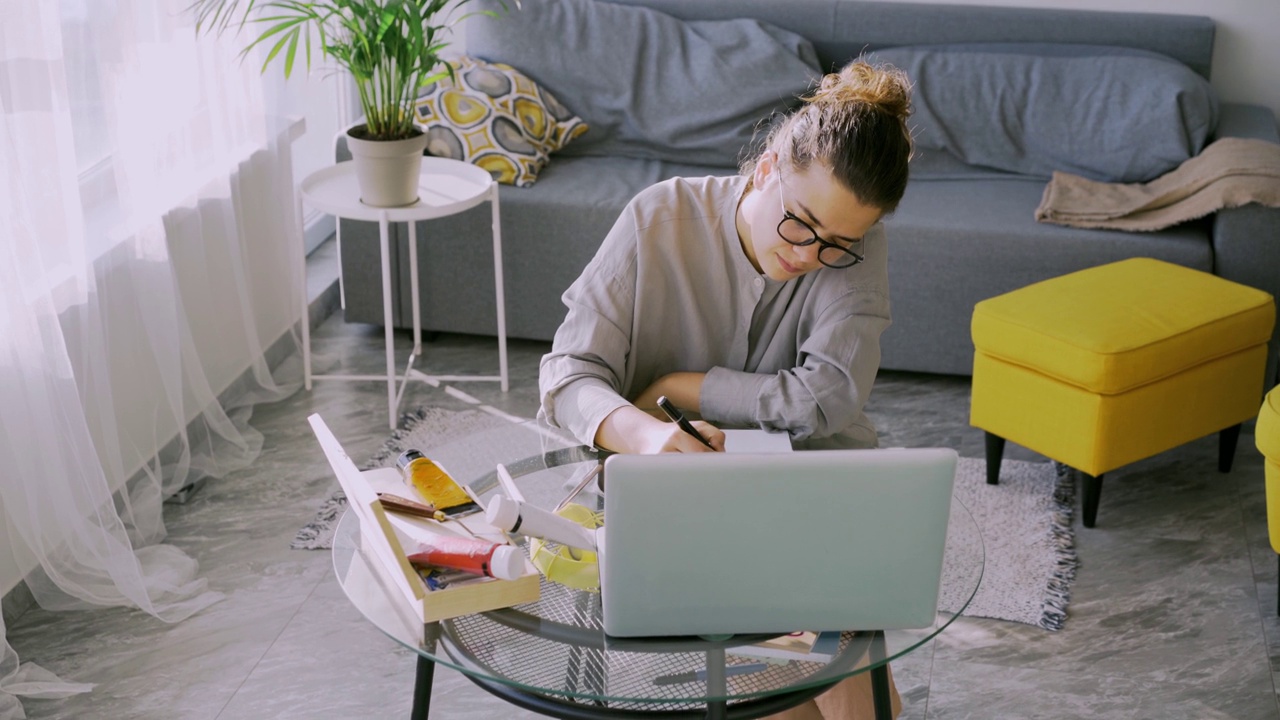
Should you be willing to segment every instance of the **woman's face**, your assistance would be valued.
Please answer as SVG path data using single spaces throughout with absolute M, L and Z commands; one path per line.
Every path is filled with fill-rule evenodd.
M 773 152 L 765 152 L 758 162 L 753 177 L 753 192 L 743 201 L 739 214 L 738 231 L 745 252 L 755 268 L 765 276 L 778 281 L 790 280 L 822 267 L 819 257 L 820 250 L 825 261 L 840 264 L 844 255 L 832 248 L 824 250 L 819 242 L 802 245 L 792 245 L 816 236 L 822 241 L 861 252 L 861 238 L 881 219 L 881 209 L 862 204 L 856 195 L 836 180 L 827 166 L 816 162 L 804 170 L 797 170 L 786 163 L 780 163 Z M 791 218 L 782 228 L 787 235 L 785 239 L 779 231 L 780 224 L 787 217 Z

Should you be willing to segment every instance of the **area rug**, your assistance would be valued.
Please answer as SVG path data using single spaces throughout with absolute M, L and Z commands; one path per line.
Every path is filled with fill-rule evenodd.
M 985 480 L 985 463 L 983 459 L 959 458 L 954 495 L 971 514 L 981 534 L 981 544 L 957 522 L 949 530 L 949 561 L 983 552 L 985 559 L 981 585 L 963 615 L 1024 623 L 1053 631 L 1063 628 L 1072 585 L 1078 564 L 1072 526 L 1074 483 L 1069 470 L 1060 464 L 1004 460 L 999 485 L 990 487 Z M 477 410 L 460 412 L 429 408 L 407 414 L 384 446 L 363 464 L 362 469 L 391 466 L 405 448 L 437 446 L 502 424 L 509 421 Z M 331 545 L 337 519 L 345 508 L 346 498 L 339 489 L 322 504 L 315 517 L 299 530 L 291 546 L 297 549 L 328 549 Z M 947 592 L 945 581 L 939 608 L 952 612 L 960 608 L 969 595 Z M 960 572 L 959 562 L 944 567 L 944 577 Z

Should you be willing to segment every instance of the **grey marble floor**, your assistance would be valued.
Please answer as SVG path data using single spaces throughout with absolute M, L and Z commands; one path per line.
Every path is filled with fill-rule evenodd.
M 1242 435 L 1233 473 L 1216 473 L 1216 441 L 1211 437 L 1108 475 L 1096 529 L 1076 528 L 1081 564 L 1065 629 L 1056 633 L 1000 621 L 961 619 L 936 640 L 894 665 L 906 705 L 903 718 L 1280 719 L 1275 682 L 1280 663 L 1280 624 L 1275 616 L 1276 560 L 1267 540 L 1261 459 L 1248 432 Z M 414 656 L 375 630 L 347 603 L 333 576 L 328 552 L 290 550 L 289 540 L 336 485 L 304 419 L 319 411 L 357 461 L 373 453 L 387 437 L 385 384 L 329 382 L 256 411 L 252 422 L 267 436 L 262 456 L 252 468 L 206 485 L 187 505 L 166 508 L 170 540 L 197 558 L 211 586 L 227 598 L 185 622 L 171 626 L 128 610 L 54 613 L 33 607 L 9 624 L 9 640 L 21 656 L 70 680 L 98 684 L 88 695 L 25 703 L 29 718 L 108 719 L 404 718 L 410 709 Z M 954 447 L 964 456 L 982 456 L 982 434 L 968 426 L 968 378 L 883 372 L 868 405 L 885 445 Z M 333 315 L 319 327 L 314 339 L 318 366 L 377 373 L 383 364 L 381 328 L 348 325 Z M 456 384 L 479 401 L 516 415 L 531 416 L 536 408 L 536 372 L 545 343 L 511 342 L 511 392 L 490 383 Z M 453 670 L 437 670 L 432 717 L 454 720 L 538 717 L 491 698 Z M 426 368 L 437 373 L 494 373 L 498 363 L 493 339 L 445 335 L 427 343 Z M 404 405 L 465 409 L 468 401 L 421 383 L 410 388 Z M 1010 445 L 1007 458 L 1042 459 L 1030 452 Z M 397 343 L 406 354 L 410 339 L 401 332 Z

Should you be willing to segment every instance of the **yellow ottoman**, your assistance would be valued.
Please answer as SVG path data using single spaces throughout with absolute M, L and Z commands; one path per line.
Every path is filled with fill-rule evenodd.
M 1149 258 L 1137 258 L 1095 267 L 1038 283 L 976 304 L 972 320 L 972 335 L 976 350 L 972 382 L 971 424 L 986 431 L 988 482 L 995 485 L 1006 439 L 1079 470 L 1084 476 L 1083 525 L 1094 527 L 1103 473 L 1212 433 L 1220 432 L 1219 470 L 1229 472 L 1241 423 L 1255 416 L 1263 390 L 1268 345 L 1275 319 L 1275 305 L 1270 294 L 1205 273 Z
M 1269 535 L 1273 550 L 1280 554 L 1280 386 L 1270 391 L 1263 401 L 1257 420 L 1255 438 L 1257 447 L 1264 457 L 1266 490 L 1266 501 Z M 1278 595 L 1277 608 L 1277 615 L 1280 615 L 1280 595 Z

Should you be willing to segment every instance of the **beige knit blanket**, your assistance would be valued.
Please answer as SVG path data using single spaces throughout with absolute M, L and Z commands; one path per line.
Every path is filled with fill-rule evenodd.
M 1099 182 L 1066 173 L 1054 172 L 1035 214 L 1037 221 L 1082 228 L 1103 228 L 1136 231 L 1153 231 L 1205 216 L 1220 209 L 1236 207 L 1252 202 L 1280 208 L 1280 145 L 1266 141 L 1250 139 L 1224 138 L 1211 143 L 1197 156 L 1186 161 L 1175 169 L 1147 183 L 1123 184 Z

